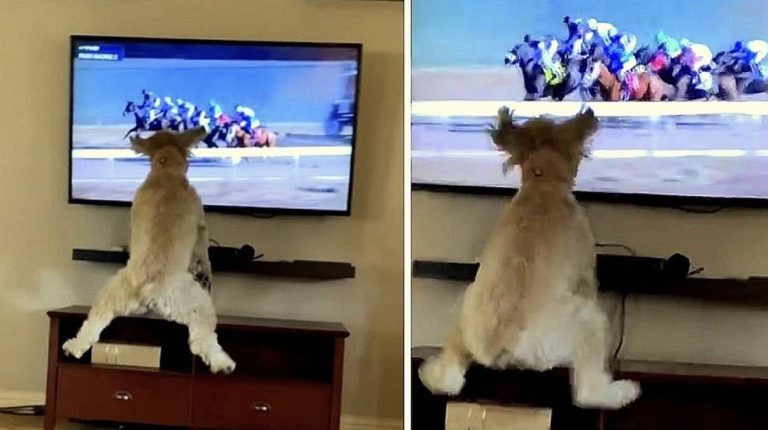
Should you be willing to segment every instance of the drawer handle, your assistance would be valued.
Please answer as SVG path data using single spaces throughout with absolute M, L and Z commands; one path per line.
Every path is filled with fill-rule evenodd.
M 113 399 L 123 401 L 128 401 L 132 400 L 132 395 L 130 392 L 124 391 L 118 391 L 113 394 Z
M 272 407 L 269 403 L 265 402 L 256 402 L 252 405 L 252 409 L 257 412 L 266 412 L 270 411 Z

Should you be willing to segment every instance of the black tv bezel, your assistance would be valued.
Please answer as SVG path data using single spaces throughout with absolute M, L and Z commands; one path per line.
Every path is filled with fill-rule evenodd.
M 763 209 L 768 208 L 768 199 L 733 197 L 735 198 L 674 195 L 635 193 L 624 193 L 589 191 L 573 191 L 578 201 L 617 204 L 626 204 L 639 206 L 678 209 L 704 213 L 714 212 L 724 209 L 734 208 L 751 209 Z M 449 193 L 467 195 L 494 196 L 514 196 L 520 188 L 516 187 L 502 187 L 427 183 L 419 182 L 412 182 L 410 190 L 440 193 Z
M 257 215 L 297 215 L 350 217 L 352 213 L 352 196 L 354 189 L 355 156 L 357 143 L 361 76 L 363 60 L 363 43 L 343 42 L 326 42 L 242 40 L 145 37 L 98 35 L 78 35 L 70 35 L 69 72 L 69 123 L 68 184 L 68 204 L 117 207 L 130 207 L 133 203 L 128 201 L 86 199 L 73 197 L 72 171 L 73 157 L 74 85 L 75 43 L 79 41 L 111 41 L 128 43 L 133 42 L 151 43 L 155 42 L 166 43 L 189 43 L 215 45 L 243 45 L 254 46 L 263 45 L 289 47 L 344 48 L 350 48 L 355 50 L 357 55 L 357 71 L 355 87 L 353 131 L 351 142 L 351 151 L 349 173 L 349 183 L 347 195 L 346 210 L 281 208 L 216 205 L 204 205 L 205 211 L 228 214 Z

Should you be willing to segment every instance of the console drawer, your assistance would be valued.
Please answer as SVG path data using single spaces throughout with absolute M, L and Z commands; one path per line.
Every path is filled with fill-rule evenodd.
M 284 380 L 238 380 L 227 377 L 200 377 L 195 380 L 193 416 L 193 426 L 198 427 L 227 429 L 294 430 L 303 430 L 328 429 L 330 417 L 330 402 L 331 396 L 330 385 L 319 383 Z
M 113 369 L 87 365 L 60 366 L 58 374 L 56 414 L 62 416 L 93 420 L 136 422 L 150 424 L 169 425 L 189 422 L 192 390 L 191 376 L 162 374 L 162 372 L 146 372 L 133 370 Z

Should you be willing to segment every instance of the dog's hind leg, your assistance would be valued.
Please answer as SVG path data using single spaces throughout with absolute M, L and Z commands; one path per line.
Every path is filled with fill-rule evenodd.
M 455 395 L 459 393 L 465 382 L 464 375 L 471 361 L 471 356 L 465 345 L 461 331 L 458 327 L 453 330 L 439 355 L 431 357 L 424 362 L 419 369 L 419 377 L 426 387 L 432 392 L 438 394 L 446 394 Z
M 235 368 L 235 363 L 219 344 L 215 330 L 217 322 L 217 318 L 211 297 L 189 273 L 175 276 L 168 280 L 161 293 L 149 302 L 151 308 L 168 319 L 186 325 L 189 330 L 189 344 L 191 352 L 200 357 L 213 373 L 231 373 Z
M 132 313 L 140 307 L 139 299 L 135 296 L 136 291 L 131 284 L 127 274 L 127 269 L 123 268 L 114 275 L 98 294 L 88 316 L 75 337 L 65 342 L 62 347 L 63 351 L 67 354 L 79 358 L 98 341 L 102 332 L 116 316 L 127 315 Z
M 620 380 L 614 381 L 606 365 L 607 356 L 606 319 L 596 303 L 589 301 L 585 306 L 589 311 L 579 312 L 579 327 L 582 334 L 579 339 L 574 339 L 575 350 L 572 365 L 572 384 L 574 404 L 583 407 L 594 407 L 610 409 L 620 408 L 634 401 L 640 395 L 640 387 L 636 382 L 629 380 Z

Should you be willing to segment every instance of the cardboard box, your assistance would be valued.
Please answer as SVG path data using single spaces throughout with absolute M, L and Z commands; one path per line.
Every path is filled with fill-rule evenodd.
M 157 346 L 99 342 L 94 345 L 92 349 L 91 362 L 95 364 L 100 364 L 152 368 L 160 368 L 161 347 Z
M 549 430 L 551 423 L 551 409 L 516 406 L 489 405 L 473 403 L 448 402 L 446 412 L 445 430 Z

